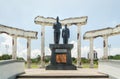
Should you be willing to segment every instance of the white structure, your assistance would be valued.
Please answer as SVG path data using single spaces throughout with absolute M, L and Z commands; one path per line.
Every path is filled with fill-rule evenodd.
M 0 64 L 0 79 L 16 79 L 16 76 L 20 74 L 25 73 L 24 68 L 25 66 L 24 61 L 10 60 L 4 60 L 2 61 L 1 59 Z
M 81 64 L 81 26 L 86 24 L 87 22 L 88 17 L 86 16 L 82 16 L 84 17 L 79 17 L 69 18 L 62 20 L 60 20 L 60 22 L 62 25 L 63 27 L 66 23 L 68 27 L 69 26 L 75 25 L 78 26 L 77 31 L 77 54 L 78 52 L 77 57 L 78 55 L 77 60 L 77 66 L 80 67 L 81 67 L 80 62 Z M 56 21 L 57 20 L 51 17 L 48 17 L 46 18 L 42 16 L 37 16 L 34 21 L 35 23 L 36 24 L 41 25 L 41 67 L 42 67 L 46 66 L 44 64 L 44 60 L 45 50 L 44 47 L 45 49 L 44 43 L 45 45 L 44 39 L 45 41 L 45 26 L 53 26 L 53 25 Z
M 99 64 L 98 68 L 99 72 L 101 72 L 109 75 L 110 77 L 110 79 L 120 79 L 120 60 L 106 60 L 108 61 L 101 60 L 100 62 L 99 60 Z
M 91 60 L 90 67 L 93 67 L 93 56 L 92 58 L 93 54 L 93 40 L 98 37 L 103 37 L 103 41 L 104 55 L 103 57 L 106 61 L 108 58 L 108 37 L 111 36 L 120 34 L 120 25 L 118 25 L 114 28 L 106 28 L 97 30 L 89 31 L 84 34 L 84 39 L 89 39 L 90 41 L 90 46 Z
M 98 55 L 97 53 L 98 52 L 94 50 L 93 55 L 93 60 L 99 59 L 98 58 L 97 54 Z M 89 51 L 88 55 L 88 59 L 92 58 L 89 56 L 91 55 Z
M 0 25 L 0 34 L 3 33 L 5 33 L 11 36 L 12 36 L 12 59 L 16 59 L 17 57 L 17 39 L 18 37 L 22 37 L 27 39 L 27 58 L 28 68 L 30 68 L 30 64 L 31 60 L 30 62 L 31 52 L 31 39 L 37 39 L 37 32 L 32 31 L 28 31 L 20 29 L 7 26 L 3 25 Z

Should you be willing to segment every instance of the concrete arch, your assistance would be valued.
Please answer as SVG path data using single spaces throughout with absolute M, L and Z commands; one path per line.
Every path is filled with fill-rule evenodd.
M 90 48 L 91 60 L 90 67 L 93 67 L 93 57 L 92 59 L 93 53 L 93 40 L 98 37 L 102 37 L 103 38 L 103 42 L 104 54 L 103 59 L 107 60 L 108 58 L 108 37 L 116 35 L 119 35 L 120 33 L 120 23 L 119 25 L 115 26 L 117 27 L 111 28 L 110 27 L 96 30 L 89 31 L 85 33 L 83 38 L 86 40 L 90 40 Z
M 61 20 L 60 19 L 60 23 L 61 23 L 63 27 L 66 23 L 68 27 L 69 26 L 76 25 L 77 27 L 77 66 L 80 67 L 81 67 L 81 26 L 88 24 L 87 23 L 88 16 L 87 18 L 87 16 L 84 16 L 80 17 L 76 17 L 68 18 Z M 45 47 L 44 43 L 45 35 L 45 26 L 53 26 L 53 25 L 56 21 L 56 19 L 52 17 L 48 17 L 39 16 L 35 17 L 35 21 L 34 19 L 35 24 L 41 25 L 41 67 L 45 67 L 44 60 L 45 51 L 44 47 Z
M 17 59 L 17 53 L 16 55 L 17 49 L 17 38 L 20 37 L 28 39 L 27 40 L 27 60 L 28 68 L 30 68 L 30 64 L 31 60 L 30 62 L 31 56 L 31 39 L 37 39 L 37 36 L 38 32 L 32 31 L 27 31 L 22 29 L 14 28 L 9 26 L 1 25 L 0 23 L 0 34 L 4 33 L 8 35 L 12 36 L 12 59 Z

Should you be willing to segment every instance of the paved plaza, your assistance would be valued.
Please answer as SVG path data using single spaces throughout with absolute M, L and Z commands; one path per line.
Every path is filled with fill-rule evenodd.
M 80 78 L 79 79 L 83 78 L 88 79 L 93 79 L 97 78 L 102 79 L 108 79 L 108 75 L 106 74 L 105 74 L 98 72 L 98 69 L 92 68 L 94 69 L 84 68 L 82 69 L 81 67 L 80 69 L 74 70 L 52 70 L 38 69 L 27 69 L 25 70 L 25 74 L 20 75 L 18 79 L 22 79 L 20 78 L 24 79 L 21 77 L 25 77 L 23 78 L 26 79 L 30 77 L 31 78 L 67 78 L 65 79 L 70 78 L 74 78 L 72 79 L 76 78 Z

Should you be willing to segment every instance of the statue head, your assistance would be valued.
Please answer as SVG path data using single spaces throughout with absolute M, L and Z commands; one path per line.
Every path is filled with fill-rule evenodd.
M 56 19 L 57 23 L 59 22 L 59 18 L 58 15 Z
M 65 24 L 65 28 L 67 28 L 67 24 Z

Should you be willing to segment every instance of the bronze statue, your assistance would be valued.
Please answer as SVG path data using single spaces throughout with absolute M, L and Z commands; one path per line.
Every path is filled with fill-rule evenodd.
M 53 26 L 54 32 L 54 42 L 55 44 L 59 44 L 60 36 L 60 30 L 62 27 L 61 23 L 59 21 L 59 17 L 56 18 L 56 24 L 55 22 Z
M 67 29 L 67 25 L 65 25 L 65 27 L 62 31 L 63 44 L 68 44 L 68 38 L 70 37 L 70 33 L 68 27 Z

